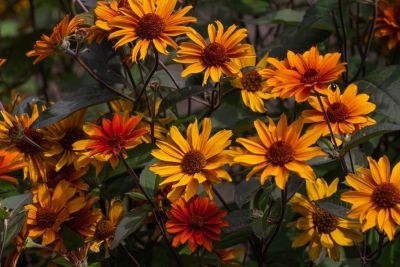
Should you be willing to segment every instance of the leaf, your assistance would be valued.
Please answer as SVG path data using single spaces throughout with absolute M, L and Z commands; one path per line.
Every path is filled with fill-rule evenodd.
M 64 243 L 68 251 L 70 251 L 83 247 L 85 240 L 82 236 L 71 229 L 67 226 L 65 224 L 62 228 L 62 234 Z
M 248 210 L 243 209 L 239 210 L 235 210 L 229 213 L 225 218 L 226 222 L 227 220 L 230 226 L 225 229 L 227 233 L 228 232 L 236 231 L 241 228 L 248 226 L 251 221 L 250 215 L 250 211 Z
M 309 8 L 307 10 L 305 14 L 302 22 L 299 28 L 306 29 L 311 28 L 325 30 L 333 32 L 335 31 L 331 15 L 331 11 L 337 9 L 338 5 L 337 0 L 321 0 Z
M 395 131 L 400 131 L 400 125 L 387 123 L 379 123 L 374 125 L 366 127 L 362 129 L 352 137 L 351 141 L 345 143 L 340 151 L 341 154 L 343 155 L 353 148 L 361 144 L 366 142 L 371 139 L 378 136 Z
M 118 225 L 116 230 L 114 239 L 111 246 L 111 249 L 114 249 L 119 246 L 120 243 L 127 237 L 138 229 L 141 225 L 144 220 L 145 220 L 147 213 L 146 211 L 139 209 L 141 210 L 132 211 L 127 213 L 122 219 Z
M 40 114 L 38 119 L 31 125 L 35 128 L 42 128 L 49 125 L 53 124 L 67 117 L 73 113 L 81 109 L 94 105 L 101 103 L 110 101 L 118 98 L 118 95 L 107 90 L 107 89 L 91 86 L 81 88 L 77 89 L 73 92 L 67 95 L 62 99 L 57 102 L 49 108 Z
M 217 242 L 216 241 L 215 247 L 218 249 L 222 249 L 231 247 L 236 245 L 240 243 L 246 242 L 247 238 L 251 237 L 252 231 L 252 230 L 250 226 L 246 226 L 235 231 L 227 233 L 223 233 L 221 236 L 221 241 Z
M 17 235 L 20 231 L 25 221 L 26 213 L 25 211 L 21 211 L 3 222 L 7 222 L 7 227 L 6 236 L 4 239 L 4 246 L 6 246 L 11 243 L 11 242 Z M 4 229 L 1 229 L 2 235 L 4 234 Z
M 191 96 L 196 96 L 200 94 L 205 90 L 203 87 L 199 86 L 189 86 L 179 89 L 177 89 L 173 91 L 166 96 L 161 103 L 160 108 L 160 110 L 165 110 L 175 105 L 179 102 L 186 99 Z
M 235 192 L 234 199 L 239 208 L 241 208 L 251 200 L 260 187 L 260 184 L 258 180 L 254 179 L 250 179 L 251 180 L 247 181 L 244 180 L 237 185 L 235 189 Z
M 156 160 L 151 160 L 145 167 L 142 171 L 140 175 L 140 183 L 144 190 L 151 199 L 154 200 L 154 197 L 158 190 L 158 187 L 161 177 L 157 175 L 153 172 L 149 170 L 149 168 L 152 164 L 156 162 Z
M 7 209 L 11 210 L 10 217 L 14 216 L 22 210 L 24 206 L 31 203 L 33 198 L 33 194 L 29 192 L 21 195 L 12 196 L 4 199 L 0 201 L 0 206 L 6 207 Z
M 333 203 L 332 200 L 326 199 L 322 199 L 324 200 L 319 200 L 314 203 L 318 204 L 316 205 L 327 212 L 340 218 L 342 218 L 347 219 L 347 215 L 349 211 L 349 209 L 343 206 Z
M 275 12 L 269 13 L 266 15 L 256 19 L 248 21 L 249 24 L 257 24 L 255 25 L 264 24 L 274 23 L 281 24 L 297 24 L 301 22 L 306 11 L 302 10 L 286 9 L 282 9 Z
M 231 8 L 240 12 L 240 13 L 259 14 L 266 12 L 269 5 L 270 4 L 266 1 L 260 0 L 232 0 L 228 2 L 228 4 Z

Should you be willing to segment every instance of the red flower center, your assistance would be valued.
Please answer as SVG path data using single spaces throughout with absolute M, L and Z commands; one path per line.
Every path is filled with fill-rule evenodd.
M 317 210 L 313 213 L 312 220 L 313 218 L 313 223 L 317 228 L 320 233 L 329 233 L 335 230 L 338 224 L 338 221 L 336 217 L 325 211 L 321 209 L 317 208 Z
M 349 116 L 349 112 L 347 107 L 344 104 L 337 102 L 329 106 L 327 110 L 327 114 L 330 122 L 334 122 L 332 123 L 338 122 L 342 122 L 346 120 Z
M 107 139 L 107 145 L 113 148 L 114 149 L 118 150 L 123 148 L 126 143 L 126 142 L 122 136 L 118 135 L 115 135 L 108 138 Z
M 204 63 L 209 66 L 216 66 L 221 65 L 228 61 L 228 58 L 226 54 L 226 50 L 224 46 L 218 43 L 214 42 L 206 46 L 204 49 L 202 58 Z
M 204 156 L 201 152 L 194 150 L 187 152 L 184 156 L 181 163 L 181 167 L 184 173 L 192 175 L 201 171 L 205 166 L 207 162 Z
M 139 37 L 143 39 L 150 40 L 160 37 L 164 30 L 165 24 L 165 22 L 163 18 L 158 15 L 154 13 L 148 13 L 143 16 L 137 23 L 136 32 Z
M 114 235 L 115 229 L 111 221 L 102 219 L 104 220 L 99 221 L 97 225 L 96 226 L 95 234 L 95 238 L 99 240 L 104 240 Z
M 199 229 L 203 227 L 204 223 L 204 219 L 201 217 L 197 215 L 192 215 L 194 216 L 191 216 L 189 220 L 189 224 L 191 227 L 192 228 Z
M 312 84 L 318 82 L 320 75 L 319 71 L 318 71 L 314 69 L 309 69 L 303 74 L 302 81 L 303 83 Z
M 294 153 L 293 149 L 290 144 L 284 141 L 280 141 L 273 143 L 268 150 L 266 156 L 267 160 L 275 166 L 282 166 L 289 162 L 293 161 L 294 157 Z
M 57 214 L 54 212 L 50 210 L 43 208 L 39 209 L 38 208 L 36 215 L 36 221 L 38 226 L 42 228 L 51 228 L 55 223 L 57 218 Z
M 18 138 L 15 142 L 16 142 L 16 146 L 21 152 L 29 154 L 35 153 L 40 151 L 40 148 L 35 145 L 35 143 L 39 146 L 43 139 L 42 140 L 42 135 L 34 129 L 28 128 L 26 128 L 22 131 L 24 131 L 23 137 Z M 9 132 L 10 136 L 11 135 L 13 134 Z M 10 129 L 11 132 L 14 129 Z
M 395 206 L 396 204 L 400 204 L 400 193 L 399 191 L 393 184 L 389 183 L 382 183 L 375 188 L 372 195 L 372 199 L 375 204 L 380 208 L 391 208 Z
M 72 145 L 77 141 L 84 138 L 85 135 L 84 134 L 83 130 L 79 128 L 68 128 L 64 136 L 59 142 L 63 147 L 66 150 L 72 150 Z
M 251 91 L 259 91 L 263 89 L 262 84 L 264 81 L 264 80 L 257 70 L 250 70 L 243 73 L 243 77 L 241 78 L 241 82 L 243 86 L 244 89 Z

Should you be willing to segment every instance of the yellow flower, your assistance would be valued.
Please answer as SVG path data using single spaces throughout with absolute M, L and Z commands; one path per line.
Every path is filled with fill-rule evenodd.
M 290 201 L 292 210 L 302 216 L 296 221 L 291 223 L 287 226 L 293 226 L 301 232 L 293 242 L 291 247 L 295 248 L 303 246 L 309 243 L 308 255 L 313 262 L 318 259 L 323 248 L 327 250 L 329 257 L 338 262 L 340 258 L 339 246 L 353 246 L 354 244 L 362 241 L 362 235 L 360 231 L 360 226 L 358 222 L 340 218 L 318 207 L 314 201 L 320 200 L 330 197 L 336 192 L 339 179 L 337 178 L 328 186 L 325 180 L 319 178 L 314 182 L 306 181 L 307 196 L 296 193 Z
M 27 222 L 29 234 L 29 237 L 36 239 L 37 238 L 42 237 L 42 245 L 46 246 L 52 243 L 56 240 L 56 235 L 61 229 L 61 224 L 69 220 L 71 214 L 81 209 L 85 204 L 85 198 L 80 196 L 74 198 L 76 191 L 67 181 L 60 181 L 53 191 L 49 189 L 46 184 L 39 184 L 34 198 L 38 200 L 32 204 L 25 206 L 28 211 L 27 218 Z
M 238 88 L 241 92 L 243 103 L 253 111 L 262 113 L 266 112 L 263 99 L 264 100 L 271 98 L 273 96 L 266 92 L 271 90 L 267 84 L 267 76 L 264 72 L 260 71 L 267 66 L 267 57 L 262 58 L 256 66 L 256 57 L 243 58 L 234 62 L 239 65 L 242 70 L 242 75 L 234 79 L 231 83 L 233 87 Z M 251 47 L 251 52 L 255 55 L 254 47 Z
M 132 49 L 132 61 L 136 62 L 140 52 L 140 59 L 144 60 L 147 54 L 149 45 L 153 45 L 157 51 L 163 54 L 169 54 L 166 49 L 168 45 L 176 49 L 177 45 L 171 37 L 181 35 L 189 31 L 190 28 L 181 25 L 198 21 L 193 17 L 185 16 L 192 7 L 187 6 L 178 11 L 174 12 L 177 0 L 160 0 L 156 3 L 152 0 L 144 0 L 141 2 L 132 0 L 128 0 L 128 4 L 126 8 L 119 9 L 121 14 L 109 21 L 108 26 L 116 28 L 109 36 L 110 39 L 121 37 L 115 45 L 116 49 L 128 43 L 136 42 Z
M 231 141 L 229 140 L 232 135 L 231 130 L 221 130 L 210 138 L 212 125 L 210 118 L 204 118 L 202 125 L 202 132 L 199 134 L 198 124 L 197 120 L 189 125 L 186 132 L 186 139 L 182 136 L 177 127 L 172 126 L 166 141 L 157 140 L 156 144 L 159 149 L 153 150 L 152 155 L 161 161 L 150 167 L 150 170 L 164 178 L 160 185 L 163 188 L 171 185 L 172 189 L 167 196 L 172 202 L 178 199 L 182 196 L 188 201 L 197 193 L 199 185 L 202 185 L 211 198 L 212 196 L 212 184 L 221 182 L 222 180 L 231 181 L 231 178 L 227 171 L 222 168 L 225 164 L 232 162 L 231 152 L 225 149 L 230 145 Z
M 37 57 L 33 63 L 35 64 L 56 52 L 56 51 L 61 44 L 62 46 L 62 42 L 77 30 L 78 30 L 81 25 L 85 23 L 85 20 L 74 17 L 71 20 L 69 15 L 66 15 L 61 22 L 58 23 L 53 29 L 52 35 L 48 36 L 44 34 L 41 36 L 41 40 L 36 41 L 35 45 L 33 50 L 28 52 L 25 56 L 32 57 Z
M 77 152 L 73 150 L 73 144 L 77 141 L 84 138 L 85 134 L 82 128 L 84 123 L 84 117 L 87 110 L 81 110 L 58 122 L 43 129 L 42 132 L 45 139 L 51 141 L 52 144 L 45 153 L 45 156 L 48 157 L 57 158 L 57 162 L 55 166 L 55 171 L 59 171 L 63 167 L 72 164 L 76 164 L 77 160 L 79 156 Z
M 119 4 L 117 0 L 112 0 L 111 2 L 103 1 L 98 1 L 96 4 L 95 12 L 96 16 L 97 19 L 95 23 L 97 27 L 101 29 L 106 31 L 110 31 L 112 29 L 108 24 L 108 22 L 112 20 L 112 19 L 120 14 L 119 12 L 119 8 L 123 7 L 125 3 L 125 1 L 121 1 Z
M 107 216 L 103 215 L 99 217 L 97 222 L 92 226 L 92 232 L 89 236 L 88 240 L 91 244 L 90 249 L 95 252 L 99 252 L 100 246 L 104 243 L 107 249 L 110 247 L 113 241 L 116 228 L 118 224 L 121 220 L 124 214 L 124 208 L 121 202 L 117 200 L 112 200 L 108 207 Z
M 369 96 L 366 94 L 357 94 L 357 85 L 351 83 L 346 89 L 342 95 L 338 86 L 332 93 L 328 93 L 328 97 L 322 97 L 322 101 L 324 108 L 327 113 L 329 120 L 331 126 L 334 134 L 338 135 L 353 134 L 364 127 L 372 125 L 376 123 L 373 119 L 367 116 L 370 113 L 376 109 L 375 104 L 368 102 Z M 324 136 L 329 134 L 329 129 L 325 121 L 325 117 L 317 98 L 313 96 L 308 101 L 314 110 L 305 110 L 302 114 L 305 123 L 312 123 L 310 128 L 320 132 Z
M 393 49 L 400 41 L 400 22 L 398 18 L 398 12 L 400 8 L 400 0 L 390 0 L 388 1 L 384 0 L 380 0 L 379 3 L 379 11 L 378 16 L 376 20 L 376 25 L 375 36 L 382 39 L 387 45 L 388 49 Z
M 14 116 L 5 111 L 1 111 L 4 121 L 0 121 L 0 144 L 6 147 L 7 150 L 11 152 L 18 152 L 26 165 L 23 169 L 24 171 L 24 178 L 29 177 L 33 183 L 37 183 L 39 180 L 46 181 L 47 177 L 46 171 L 47 169 L 46 165 L 51 162 L 51 159 L 46 160 L 43 153 L 49 144 L 43 137 L 42 133 L 38 129 L 30 128 L 34 121 L 38 118 L 39 114 L 38 107 L 34 104 L 31 117 L 26 113 Z
M 391 172 L 390 167 L 390 163 L 387 157 L 383 155 L 378 162 L 368 156 L 369 166 L 370 169 L 361 168 L 357 169 L 357 174 L 350 173 L 346 178 L 347 183 L 355 190 L 345 192 L 341 195 L 341 199 L 352 204 L 351 210 L 348 214 L 349 218 L 358 218 L 362 226 L 362 231 L 364 232 L 373 227 L 377 226 L 380 231 L 384 231 L 387 235 L 389 240 L 393 240 L 396 229 L 400 222 L 400 163 L 396 164 Z
M 258 137 L 238 138 L 236 141 L 242 145 L 247 150 L 245 154 L 239 155 L 234 158 L 234 161 L 245 166 L 255 166 L 247 175 L 246 178 L 248 180 L 257 173 L 261 173 L 260 181 L 263 185 L 270 176 L 275 176 L 275 183 L 280 189 L 284 189 L 289 176 L 290 170 L 305 179 L 313 181 L 315 178 L 314 170 L 305 162 L 317 156 L 323 156 L 326 154 L 318 147 L 312 147 L 320 137 L 320 134 L 308 130 L 301 137 L 301 133 L 303 126 L 303 121 L 300 119 L 288 126 L 286 115 L 282 114 L 277 126 L 270 117 L 267 125 L 259 119 L 253 122 L 257 132 Z
M 222 75 L 233 77 L 240 73 L 240 68 L 232 59 L 241 59 L 247 57 L 255 57 L 251 52 L 251 46 L 247 44 L 240 44 L 241 41 L 247 37 L 247 29 L 242 29 L 236 30 L 237 26 L 232 24 L 225 32 L 221 22 L 215 21 L 217 28 L 217 30 L 213 24 L 208 25 L 209 44 L 199 33 L 192 29 L 193 30 L 186 35 L 193 41 L 192 43 L 186 42 L 180 44 L 175 61 L 180 63 L 189 64 L 191 65 L 182 72 L 182 77 L 188 76 L 189 74 L 198 73 L 205 71 L 203 82 L 204 86 L 210 77 L 215 82 L 219 82 Z

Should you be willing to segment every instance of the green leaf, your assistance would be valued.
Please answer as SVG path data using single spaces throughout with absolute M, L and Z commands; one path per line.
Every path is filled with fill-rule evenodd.
M 349 209 L 348 208 L 337 204 L 332 201 L 333 200 L 327 199 L 323 199 L 315 202 L 317 205 L 319 207 L 327 212 L 340 218 L 348 219 L 347 218 L 347 214 L 349 211 Z
M 71 229 L 67 226 L 65 224 L 62 228 L 62 232 L 63 238 L 64 243 L 68 251 L 69 250 L 70 251 L 83 247 L 85 240 L 82 236 Z
M 254 179 L 250 179 L 249 181 L 244 180 L 237 185 L 235 189 L 235 192 L 234 199 L 239 208 L 241 208 L 251 200 L 260 187 L 260 184 L 258 180 Z
M 268 1 L 262 0 L 232 0 L 228 2 L 228 5 L 232 8 L 240 12 L 241 13 L 260 14 L 266 12 L 269 5 Z
M 31 203 L 33 198 L 33 194 L 31 193 L 25 193 L 25 194 L 13 196 L 4 199 L 0 201 L 0 206 L 5 207 L 9 210 L 11 210 L 10 214 L 10 218 L 11 217 L 19 213 L 23 210 L 24 210 L 24 206 Z
M 239 210 L 235 210 L 231 212 L 229 212 L 227 216 L 225 218 L 226 221 L 228 221 L 229 225 L 225 230 L 227 232 L 237 231 L 239 229 L 246 227 L 250 224 L 251 220 L 250 215 L 250 210 L 241 209 Z
M 307 30 L 310 28 L 325 30 L 333 32 L 335 31 L 331 15 L 331 11 L 335 10 L 338 6 L 337 0 L 321 0 L 309 8 L 307 10 L 305 14 L 302 22 L 300 26 L 302 29 Z
M 345 143 L 340 151 L 341 154 L 343 155 L 353 148 L 361 144 L 366 142 L 371 139 L 394 131 L 400 131 L 400 125 L 387 123 L 379 123 L 374 125 L 366 127 L 361 130 L 352 137 L 351 141 Z
M 114 239 L 111 246 L 111 249 L 114 249 L 119 246 L 120 243 L 127 237 L 134 232 L 139 229 L 146 217 L 147 213 L 146 211 L 140 209 L 138 210 L 132 211 L 127 213 L 122 219 L 118 225 L 116 230 Z
M 190 86 L 179 89 L 180 90 L 177 89 L 173 91 L 166 96 L 161 103 L 160 108 L 160 110 L 165 110 L 175 105 L 179 102 L 186 99 L 191 96 L 196 96 L 200 94 L 205 90 L 203 87 L 199 86 Z
M 144 190 L 151 199 L 154 200 L 154 196 L 155 196 L 158 190 L 158 187 L 161 177 L 149 170 L 149 167 L 157 161 L 155 160 L 151 160 L 145 167 L 142 171 L 140 175 L 140 183 Z
M 256 19 L 248 21 L 248 23 L 257 25 L 264 24 L 276 23 L 279 24 L 296 24 L 300 23 L 303 19 L 305 12 L 304 10 L 285 9 L 281 9 L 274 12 L 269 13 L 266 15 Z
M 62 99 L 57 102 L 49 108 L 40 114 L 39 118 L 33 123 L 33 128 L 41 128 L 55 123 L 67 117 L 73 113 L 81 109 L 94 105 L 101 103 L 110 101 L 118 98 L 118 95 L 107 90 L 103 88 L 93 87 L 87 86 L 89 87 L 85 87 L 77 89 L 72 93 L 69 94 Z
M 8 219 L 4 220 L 1 224 L 1 237 L 3 238 L 4 234 L 6 235 L 4 239 L 5 243 L 2 245 L 6 246 L 11 243 L 11 242 L 17 235 L 20 231 L 25 221 L 26 213 L 26 211 L 20 211 L 19 213 L 15 214 L 11 217 Z M 5 225 L 3 225 L 6 224 L 6 228 Z
M 251 237 L 252 231 L 252 230 L 250 226 L 246 226 L 235 231 L 228 233 L 223 233 L 221 236 L 221 241 L 217 242 L 216 241 L 215 247 L 218 249 L 222 249 L 231 247 L 236 245 L 240 243 L 246 242 L 247 238 Z

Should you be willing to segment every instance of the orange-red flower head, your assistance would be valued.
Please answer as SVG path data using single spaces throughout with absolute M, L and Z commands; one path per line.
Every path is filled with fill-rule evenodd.
M 375 36 L 383 40 L 387 45 L 388 49 L 393 49 L 400 41 L 400 0 L 395 0 L 391 1 L 381 0 L 379 3 L 379 12 L 378 16 L 376 20 L 376 27 Z
M 14 171 L 20 169 L 26 165 L 26 164 L 21 161 L 20 154 L 17 152 L 12 152 L 4 150 L 0 150 L 0 180 L 2 180 L 17 184 L 18 184 L 18 180 L 17 179 L 6 174 Z
M 215 203 L 210 201 L 208 198 L 195 197 L 192 201 L 187 202 L 182 198 L 172 204 L 172 209 L 168 214 L 169 219 L 166 224 L 167 230 L 170 234 L 175 234 L 172 245 L 175 247 L 188 242 L 190 250 L 193 252 L 197 249 L 197 246 L 202 246 L 206 249 L 211 252 L 213 247 L 211 241 L 220 239 L 221 228 L 229 225 L 224 219 L 226 212 L 219 210 Z

